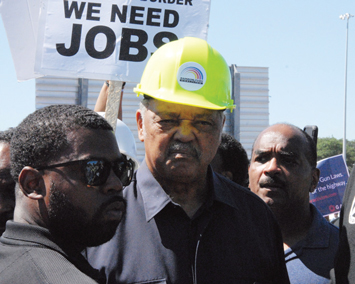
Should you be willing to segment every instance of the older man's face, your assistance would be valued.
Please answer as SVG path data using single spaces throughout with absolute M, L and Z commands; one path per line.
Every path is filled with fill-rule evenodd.
M 302 206 L 309 203 L 309 192 L 317 185 L 318 179 L 318 171 L 312 167 L 306 157 L 307 154 L 305 137 L 301 133 L 286 125 L 276 125 L 270 127 L 260 134 L 254 145 L 249 170 L 249 185 L 250 189 L 265 201 L 275 213 L 287 208 Z
M 139 110 L 137 116 L 139 135 L 140 140 L 145 142 L 146 156 L 146 160 L 148 167 L 157 179 L 165 179 L 177 182 L 187 183 L 198 180 L 205 176 L 207 167 L 215 155 L 220 141 L 220 137 L 224 122 L 224 115 L 218 111 L 170 103 L 157 100 L 152 100 L 149 105 L 148 109 L 144 114 L 144 120 L 142 121 Z
M 8 143 L 0 142 L 0 234 L 1 236 L 5 229 L 5 224 L 7 220 L 13 219 L 13 214 L 15 202 L 14 192 L 15 190 L 15 183 L 11 177 L 10 172 L 10 146 Z

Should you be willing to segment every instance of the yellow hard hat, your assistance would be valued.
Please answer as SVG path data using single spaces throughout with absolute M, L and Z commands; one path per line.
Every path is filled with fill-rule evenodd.
M 139 95 L 147 95 L 156 99 L 168 102 L 216 110 L 231 109 L 235 107 L 231 98 L 231 77 L 228 65 L 222 56 L 204 40 L 198 38 L 186 37 L 166 44 L 156 50 L 149 60 L 141 77 L 141 81 L 133 90 Z

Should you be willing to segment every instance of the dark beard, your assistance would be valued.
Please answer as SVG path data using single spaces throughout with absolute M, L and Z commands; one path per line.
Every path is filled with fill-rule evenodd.
M 104 223 L 102 220 L 102 214 L 107 204 L 103 203 L 90 221 L 83 209 L 76 207 L 70 202 L 64 193 L 57 189 L 53 183 L 50 190 L 50 203 L 48 211 L 49 217 L 49 230 L 54 237 L 69 246 L 78 247 L 79 250 L 89 246 L 97 246 L 110 240 L 115 233 L 118 223 L 119 222 L 114 222 Z M 117 200 L 122 200 L 123 198 L 117 196 Z

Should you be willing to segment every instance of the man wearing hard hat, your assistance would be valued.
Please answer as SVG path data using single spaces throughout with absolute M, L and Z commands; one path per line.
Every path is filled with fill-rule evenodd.
M 119 227 L 113 239 L 100 247 L 88 249 L 88 259 L 93 266 L 106 272 L 107 283 L 177 283 L 181 284 L 200 283 L 289 283 L 284 260 L 281 235 L 277 224 L 271 212 L 262 200 L 246 189 L 213 172 L 209 165 L 216 153 L 220 140 L 225 118 L 223 111 L 234 107 L 231 97 L 231 80 L 228 66 L 222 56 L 205 41 L 197 38 L 184 38 L 164 45 L 155 52 L 148 62 L 140 82 L 134 90 L 143 97 L 140 109 L 136 113 L 139 139 L 145 143 L 146 155 L 131 184 L 124 190 L 124 195 L 127 200 L 127 215 Z

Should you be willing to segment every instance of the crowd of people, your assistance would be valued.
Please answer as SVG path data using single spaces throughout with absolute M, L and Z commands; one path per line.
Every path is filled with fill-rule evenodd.
M 16 127 L 0 133 L 0 280 L 0 284 L 41 283 L 172 283 L 180 284 L 215 283 L 308 283 L 312 284 L 333 283 L 355 283 L 354 191 L 355 172 L 352 172 L 344 198 L 339 228 L 329 223 L 309 201 L 309 195 L 317 186 L 320 173 L 316 167 L 317 155 L 315 142 L 305 131 L 291 124 L 281 123 L 269 126 L 259 134 L 254 143 L 250 161 L 241 144 L 232 136 L 223 132 L 225 117 L 224 111 L 235 107 L 231 95 L 231 81 L 229 68 L 223 57 L 204 40 L 186 37 L 163 45 L 149 59 L 140 82 L 134 90 L 142 99 L 136 114 L 139 140 L 145 145 L 145 158 L 140 164 L 137 158 L 134 138 L 128 127 L 118 119 L 115 134 L 112 127 L 104 118 L 108 85 L 104 83 L 94 111 L 81 106 L 71 105 L 54 105 L 42 108 L 29 115 Z M 201 75 L 195 80 L 185 76 L 192 69 Z

